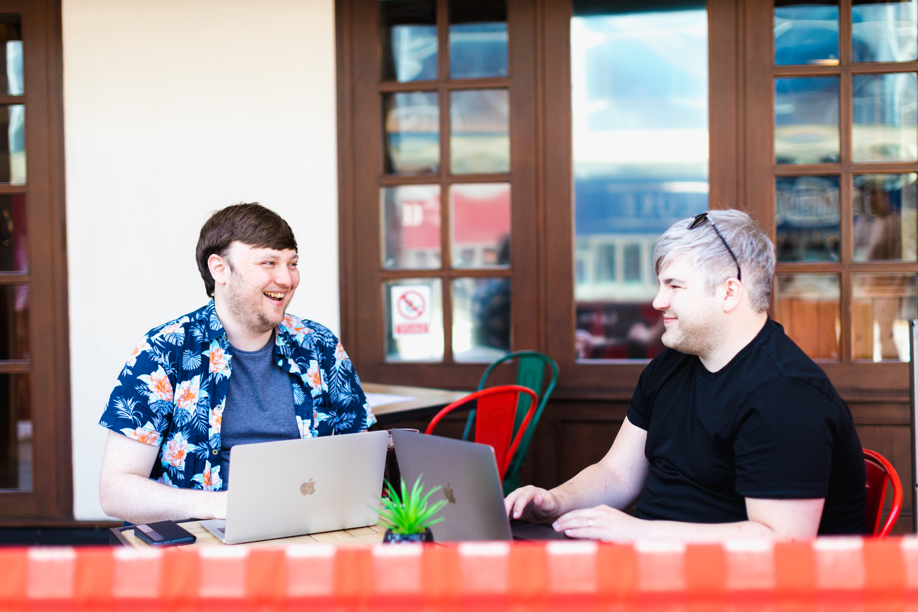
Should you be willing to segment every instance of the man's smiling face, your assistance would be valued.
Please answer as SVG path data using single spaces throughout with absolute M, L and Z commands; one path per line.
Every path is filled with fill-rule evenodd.
M 716 295 L 709 292 L 702 276 L 695 271 L 688 257 L 681 257 L 671 261 L 660 271 L 658 292 L 653 302 L 654 309 L 662 311 L 665 330 L 661 340 L 665 346 L 683 353 L 704 357 L 717 345 L 719 336 L 718 314 L 719 310 Z
M 230 245 L 225 258 L 228 268 L 228 277 L 224 294 L 227 309 L 234 319 L 248 330 L 255 333 L 266 332 L 278 326 L 283 319 L 287 307 L 294 294 L 300 279 L 297 267 L 298 253 L 291 249 L 280 251 L 268 248 L 255 248 L 237 241 Z

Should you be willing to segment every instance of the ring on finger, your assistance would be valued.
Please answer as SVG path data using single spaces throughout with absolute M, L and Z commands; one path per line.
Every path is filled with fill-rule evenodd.
M 588 527 L 593 527 L 594 523 L 593 519 L 589 519 L 587 523 L 588 525 Z

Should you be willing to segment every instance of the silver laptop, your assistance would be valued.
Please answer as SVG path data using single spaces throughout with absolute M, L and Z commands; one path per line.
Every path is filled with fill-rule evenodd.
M 396 456 L 401 474 L 407 486 L 411 487 L 419 476 L 426 490 L 438 486 L 442 487 L 430 499 L 436 501 L 445 498 L 448 502 L 439 515 L 445 519 L 431 527 L 435 542 L 457 541 L 525 539 L 529 540 L 552 539 L 565 539 L 564 535 L 541 525 L 521 525 L 519 535 L 515 527 L 513 532 L 505 510 L 503 493 L 493 448 L 486 445 L 393 429 L 392 433 Z
M 388 443 L 388 431 L 376 431 L 363 433 L 242 445 L 234 446 L 231 452 L 232 484 L 228 491 L 226 520 L 205 520 L 202 525 L 226 544 L 232 544 L 368 526 L 377 524 L 379 503 Z

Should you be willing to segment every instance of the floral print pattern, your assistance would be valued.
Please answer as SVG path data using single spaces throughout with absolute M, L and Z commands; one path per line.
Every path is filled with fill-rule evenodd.
M 232 351 L 212 301 L 203 308 L 152 330 L 134 347 L 115 385 L 99 424 L 146 444 L 160 447 L 150 478 L 169 486 L 214 491 L 224 490 L 218 457 L 221 446 L 222 417 L 232 371 Z M 298 427 L 302 438 L 364 431 L 376 420 L 368 404 L 353 366 L 338 339 L 326 328 L 316 323 L 287 314 L 275 334 L 274 362 L 288 374 L 292 387 Z

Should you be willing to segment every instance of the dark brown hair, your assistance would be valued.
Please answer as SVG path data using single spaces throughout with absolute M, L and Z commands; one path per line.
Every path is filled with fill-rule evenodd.
M 232 242 L 237 241 L 254 248 L 268 248 L 278 250 L 297 249 L 296 241 L 291 228 L 278 214 L 256 203 L 243 203 L 227 207 L 214 213 L 205 223 L 201 229 L 196 249 L 196 259 L 198 268 L 204 282 L 208 297 L 214 297 L 215 282 L 208 267 L 208 260 L 211 255 L 216 254 L 224 258 Z

